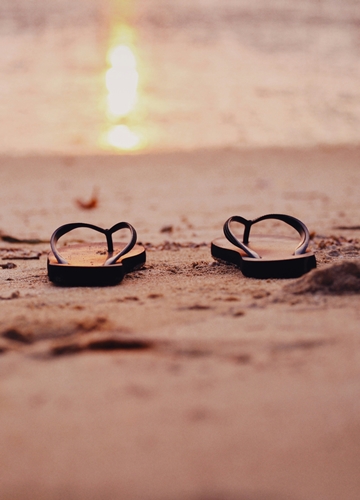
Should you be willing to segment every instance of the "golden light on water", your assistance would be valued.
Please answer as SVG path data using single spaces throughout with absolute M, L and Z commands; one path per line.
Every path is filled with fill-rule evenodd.
M 135 56 L 132 50 L 128 46 L 121 44 L 110 50 L 108 58 L 111 65 L 106 73 L 107 103 L 108 113 L 114 117 L 123 117 L 127 115 L 134 109 L 137 99 L 138 78 L 139 78 Z
M 113 127 L 108 131 L 107 136 L 107 140 L 108 144 L 114 147 L 125 150 L 132 150 L 137 148 L 140 143 L 140 139 L 139 135 L 132 131 L 130 129 L 128 126 L 121 124 L 123 125 L 117 125 Z
M 138 113 L 137 115 L 139 76 L 138 63 L 133 43 L 134 36 L 132 30 L 126 26 L 122 26 L 119 31 L 120 35 L 117 39 L 117 43 L 113 43 L 108 51 L 106 60 L 108 68 L 105 74 L 106 102 L 105 100 L 107 124 L 106 130 L 102 136 L 101 141 L 102 147 L 106 148 L 130 151 L 140 149 L 144 144 L 143 138 L 133 126 L 137 122 Z

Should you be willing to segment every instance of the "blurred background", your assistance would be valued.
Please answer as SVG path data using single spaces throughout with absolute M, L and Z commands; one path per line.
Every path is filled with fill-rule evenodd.
M 319 144 L 355 144 L 360 142 L 360 0 L 188 0 L 0 0 L 0 154 L 44 154 L 53 153 L 90 154 L 94 153 L 165 150 L 184 150 L 221 147 L 304 146 Z

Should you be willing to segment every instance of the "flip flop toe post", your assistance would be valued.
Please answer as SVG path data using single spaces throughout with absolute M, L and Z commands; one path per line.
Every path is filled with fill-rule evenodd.
M 145 263 L 146 259 L 145 249 L 140 245 L 136 244 L 137 235 L 135 229 L 128 222 L 120 222 L 109 229 L 105 229 L 86 223 L 72 223 L 61 226 L 53 233 L 50 241 L 51 251 L 48 256 L 47 265 L 49 280 L 59 285 L 68 286 L 104 286 L 115 285 L 121 282 L 125 274 L 140 267 Z M 84 243 L 65 246 L 58 251 L 57 242 L 65 234 L 77 228 L 88 228 L 103 234 L 106 239 L 106 243 Z M 113 242 L 112 234 L 121 229 L 128 229 L 130 233 L 130 241 L 126 243 L 122 242 Z
M 214 259 L 228 263 L 234 264 L 239 267 L 244 276 L 256 278 L 294 278 L 299 277 L 316 267 L 315 255 L 308 248 L 310 237 L 307 227 L 299 220 L 291 216 L 280 214 L 268 214 L 253 220 L 248 220 L 239 216 L 230 217 L 225 223 L 223 228 L 225 237 L 214 240 L 211 245 L 211 252 Z M 253 245 L 249 242 L 252 225 L 267 219 L 277 219 L 291 226 L 299 233 L 301 240 L 293 253 L 289 250 L 294 240 L 288 237 L 268 236 L 259 237 Z M 230 227 L 233 222 L 241 223 L 244 227 L 242 242 L 235 236 Z

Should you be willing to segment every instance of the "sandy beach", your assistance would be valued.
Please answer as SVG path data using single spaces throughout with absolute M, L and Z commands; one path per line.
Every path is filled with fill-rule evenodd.
M 74 499 L 305 500 L 358 499 L 360 495 L 360 409 L 359 266 L 360 244 L 358 208 L 360 176 L 358 147 L 325 147 L 308 148 L 220 149 L 117 156 L 1 156 L 0 187 L 2 206 L 0 213 L 0 380 L 0 495 L 2 499 Z M 239 269 L 214 262 L 210 254 L 210 242 L 221 235 L 224 220 L 235 214 L 250 218 L 274 212 L 291 214 L 305 222 L 312 235 L 311 245 L 319 267 L 305 277 L 293 280 L 257 280 L 243 277 Z M 60 288 L 48 282 L 46 268 L 49 237 L 55 228 L 67 222 L 81 221 L 109 227 L 122 219 L 134 225 L 147 252 L 146 266 L 126 276 L 118 286 L 102 288 Z M 81 208 L 92 196 L 95 189 L 97 206 L 91 209 Z M 269 224 L 269 231 L 281 231 L 279 224 Z
M 359 2 L 352 0 L 274 0 L 1 0 L 0 11 L 0 500 L 360 500 L 360 218 L 360 127 Z M 317 268 L 299 279 L 245 279 L 238 268 L 212 260 L 210 242 L 222 236 L 223 223 L 233 214 L 252 219 L 268 213 L 288 214 L 302 220 L 310 230 L 310 249 L 316 256 Z M 121 221 L 132 223 L 147 254 L 146 265 L 128 274 L 118 286 L 65 288 L 53 285 L 46 276 L 50 234 L 63 223 L 84 222 L 107 228 Z M 264 233 L 295 237 L 288 251 L 293 253 L 299 236 L 277 221 L 265 221 Z M 62 239 L 69 244 L 97 241 L 97 234 L 79 230 Z

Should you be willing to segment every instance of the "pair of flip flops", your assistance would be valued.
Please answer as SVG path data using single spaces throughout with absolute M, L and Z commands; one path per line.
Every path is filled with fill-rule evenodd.
M 316 267 L 316 260 L 314 255 L 308 248 L 310 238 L 308 229 L 301 221 L 291 216 L 280 214 L 270 214 L 258 218 L 251 221 L 239 216 L 230 217 L 224 224 L 224 238 L 215 239 L 211 244 L 211 253 L 214 259 L 238 266 L 245 276 L 256 278 L 296 278 Z M 104 229 L 87 223 L 74 223 L 61 226 L 53 234 L 50 241 L 51 251 L 48 257 L 48 274 L 50 281 L 60 285 L 71 286 L 97 286 L 114 285 L 121 282 L 125 274 L 142 266 L 146 260 L 146 253 L 143 246 L 136 244 L 137 236 L 136 232 L 132 225 L 126 222 L 121 222 L 108 229 Z M 249 243 L 250 231 L 253 225 L 268 219 L 274 219 L 284 222 L 292 227 L 299 233 L 301 240 L 292 255 L 289 246 L 294 240 L 288 237 L 268 236 L 268 235 L 257 237 L 255 246 Z M 63 235 L 77 228 L 87 228 L 102 233 L 106 238 L 107 245 L 97 243 L 79 244 L 62 247 L 61 252 L 57 249 L 57 242 Z M 128 229 L 130 233 L 130 242 L 113 242 L 112 235 L 122 229 Z M 242 241 L 236 237 L 232 229 L 233 223 L 241 223 L 244 227 Z

